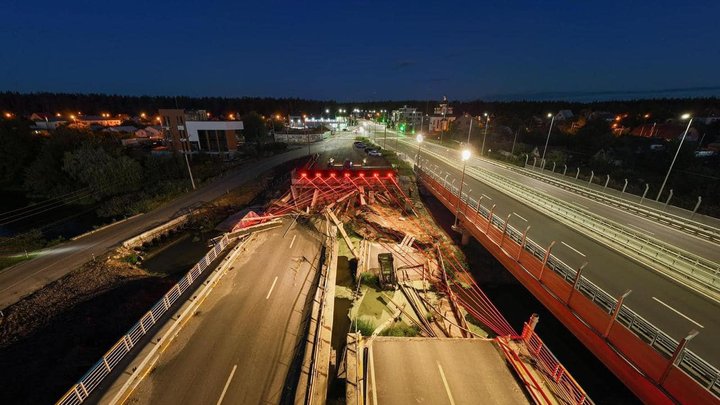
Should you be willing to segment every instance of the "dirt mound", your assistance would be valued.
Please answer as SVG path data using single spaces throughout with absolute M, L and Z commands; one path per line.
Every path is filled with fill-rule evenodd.
M 51 321 L 54 317 L 78 304 L 132 280 L 149 277 L 146 271 L 121 259 L 116 252 L 116 256 L 87 263 L 80 268 L 55 281 L 9 307 L 3 311 L 4 315 L 0 320 L 0 348 L 6 347 L 21 338 L 29 335 Z

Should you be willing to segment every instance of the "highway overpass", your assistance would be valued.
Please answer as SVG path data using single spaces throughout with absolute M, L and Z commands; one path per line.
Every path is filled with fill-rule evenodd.
M 678 248 L 712 261 L 717 261 L 720 250 L 714 242 L 691 236 L 682 231 L 564 190 L 483 159 L 471 158 L 468 162 L 462 193 L 464 202 L 469 202 L 470 211 L 477 211 L 479 203 L 487 216 L 492 210 L 495 227 L 507 220 L 510 227 L 522 231 L 531 226 L 526 236 L 541 252 L 555 241 L 549 263 L 566 264 L 569 269 L 579 269 L 587 262 L 581 275 L 608 294 L 599 293 L 598 303 L 612 310 L 614 297 L 619 297 L 628 290 L 633 291 L 625 298 L 624 307 L 632 310 L 644 327 L 661 329 L 665 334 L 650 330 L 644 338 L 651 342 L 653 349 L 666 357 L 672 356 L 672 348 L 693 329 L 700 332 L 686 346 L 699 357 L 716 368 L 709 373 L 710 385 L 717 379 L 717 368 L 720 364 L 720 350 L 714 342 L 720 334 L 720 321 L 717 317 L 719 306 L 715 299 L 685 286 L 631 257 L 623 250 L 597 240 L 586 232 L 549 216 L 528 205 L 526 201 L 511 197 L 485 181 L 488 173 L 505 178 L 508 183 L 518 183 L 596 213 L 633 229 L 649 233 Z M 420 160 L 423 171 L 436 180 L 440 188 L 453 190 L 457 194 L 460 183 L 462 166 L 458 151 L 426 142 L 420 147 Z M 404 154 L 407 159 L 413 162 L 418 152 L 418 145 L 413 138 L 387 139 L 387 147 Z M 388 131 L 389 136 L 397 136 L 393 131 Z M 383 138 L 376 142 L 383 145 Z

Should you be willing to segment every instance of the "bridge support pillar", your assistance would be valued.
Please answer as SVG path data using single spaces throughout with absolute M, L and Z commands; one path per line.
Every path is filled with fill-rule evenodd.
M 470 240 L 471 234 L 463 227 L 461 227 L 461 245 L 464 246 L 468 245 Z

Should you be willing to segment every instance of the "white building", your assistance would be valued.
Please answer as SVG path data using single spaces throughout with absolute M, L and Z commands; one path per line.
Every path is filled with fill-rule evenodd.
M 401 125 L 405 124 L 405 129 L 409 131 L 415 129 L 420 130 L 422 124 L 423 118 L 423 113 L 419 111 L 415 108 L 405 106 L 397 110 L 393 110 L 391 114 L 391 121 L 395 126 L 396 128 L 401 129 Z
M 194 150 L 211 153 L 233 152 L 237 151 L 237 132 L 244 129 L 242 121 L 185 121 L 185 129 L 190 143 Z

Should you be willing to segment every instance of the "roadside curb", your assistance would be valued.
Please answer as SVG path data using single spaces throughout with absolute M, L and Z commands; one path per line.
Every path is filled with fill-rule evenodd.
M 106 225 L 101 227 L 74 237 L 69 240 L 74 241 L 93 234 L 98 232 L 109 228 L 132 219 L 137 218 L 145 213 L 140 213 L 123 219 Z

